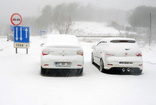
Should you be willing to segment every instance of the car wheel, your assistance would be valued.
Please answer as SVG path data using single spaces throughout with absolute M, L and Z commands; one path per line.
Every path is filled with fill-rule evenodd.
M 80 69 L 77 70 L 77 74 L 78 76 L 82 76 L 83 74 L 83 69 L 84 68 Z
M 91 60 L 92 64 L 95 64 L 94 60 L 93 53 L 92 54 Z
M 41 67 L 41 75 L 45 75 L 46 74 L 46 70 Z
M 100 61 L 100 66 L 99 70 L 102 72 L 104 72 L 104 64 L 102 58 Z

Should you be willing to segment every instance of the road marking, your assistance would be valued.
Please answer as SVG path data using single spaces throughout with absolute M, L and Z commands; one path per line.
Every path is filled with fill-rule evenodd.
M 23 37 L 22 39 L 22 27 L 20 27 L 20 39 L 22 42 Z
M 16 40 L 18 40 L 18 28 L 16 26 Z
M 27 33 L 28 29 L 27 28 L 25 29 L 26 33 L 26 39 L 27 37 Z

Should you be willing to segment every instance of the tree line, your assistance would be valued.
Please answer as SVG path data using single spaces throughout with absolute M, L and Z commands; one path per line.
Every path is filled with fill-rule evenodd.
M 127 14 L 128 12 L 128 16 L 127 20 L 129 24 L 133 27 L 139 27 L 148 28 L 150 32 L 151 29 L 152 38 L 156 39 L 156 35 L 155 37 L 156 32 L 155 27 L 156 29 L 156 7 L 144 6 L 140 6 L 136 8 L 132 11 L 128 11 Z
M 100 22 L 104 22 L 108 24 L 111 24 L 115 22 L 118 25 L 123 25 L 127 24 L 127 22 L 133 27 L 144 27 L 149 28 L 150 24 L 150 12 L 152 15 L 152 28 L 153 30 L 152 33 L 156 33 L 156 32 L 154 29 L 155 27 L 156 29 L 156 7 L 140 6 L 136 8 L 133 10 L 128 11 L 124 11 L 116 9 L 105 9 L 97 7 L 91 4 L 85 5 L 83 5 L 79 3 L 71 3 L 67 4 L 63 3 L 54 7 L 47 5 L 42 9 L 41 14 L 41 15 L 36 18 L 31 19 L 31 21 L 30 22 L 30 18 L 25 18 L 25 24 L 29 24 L 31 26 L 32 30 L 32 32 L 37 33 L 41 30 L 44 30 L 50 32 L 53 30 L 57 30 L 59 33 L 64 34 L 68 33 L 71 29 L 71 28 L 75 21 L 89 21 Z
M 83 5 L 79 3 L 70 3 L 68 4 L 64 3 L 54 7 L 47 5 L 42 9 L 41 14 L 41 15 L 36 18 L 34 18 L 30 20 L 30 18 L 24 18 L 23 21 L 26 21 L 22 24 L 26 25 L 24 24 L 31 26 L 32 30 L 32 32 L 36 33 L 40 31 L 41 30 L 45 30 L 49 32 L 55 29 L 55 31 L 56 29 L 59 33 L 64 34 L 68 33 L 71 29 L 71 28 L 75 21 L 89 21 L 102 22 L 106 22 L 108 23 L 112 21 L 115 21 L 119 23 L 125 23 L 125 11 L 113 9 L 104 9 L 96 7 L 95 6 L 91 4 L 85 5 Z

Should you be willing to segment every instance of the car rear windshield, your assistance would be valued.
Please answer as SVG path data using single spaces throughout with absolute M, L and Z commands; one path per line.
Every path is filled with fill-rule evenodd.
M 113 43 L 135 43 L 137 41 L 133 40 L 113 40 L 109 42 Z

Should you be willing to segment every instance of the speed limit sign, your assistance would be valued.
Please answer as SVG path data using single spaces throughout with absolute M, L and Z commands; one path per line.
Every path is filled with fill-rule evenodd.
M 10 19 L 12 24 L 17 26 L 21 24 L 22 22 L 22 16 L 20 14 L 16 13 L 12 14 Z

